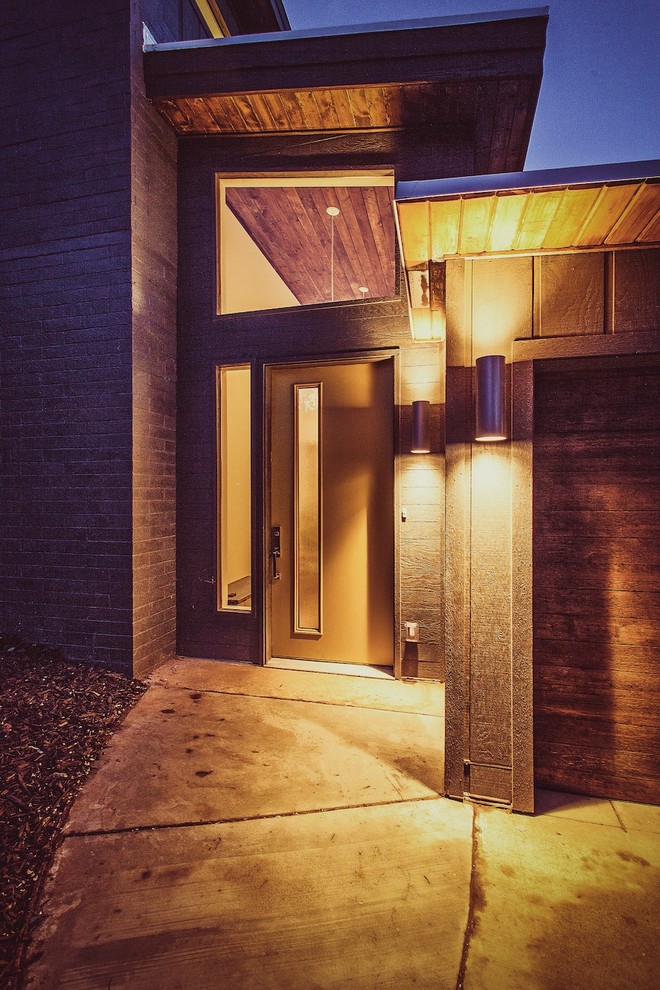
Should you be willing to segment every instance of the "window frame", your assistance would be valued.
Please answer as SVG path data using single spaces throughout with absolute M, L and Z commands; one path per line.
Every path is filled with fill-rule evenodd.
M 275 312 L 305 310 L 321 307 L 385 303 L 399 299 L 401 295 L 400 258 L 398 239 L 396 235 L 396 216 L 394 208 L 395 173 L 392 167 L 313 171 L 287 171 L 215 172 L 215 273 L 214 316 L 219 318 L 240 317 Z M 301 185 L 331 187 L 337 186 L 356 187 L 386 186 L 392 190 L 392 198 L 394 233 L 393 244 L 393 291 L 391 295 L 364 299 L 344 299 L 300 304 L 293 306 L 276 306 L 260 309 L 222 311 L 223 260 L 223 244 L 222 240 L 223 212 L 229 209 L 225 201 L 225 189 L 230 188 L 296 187 Z

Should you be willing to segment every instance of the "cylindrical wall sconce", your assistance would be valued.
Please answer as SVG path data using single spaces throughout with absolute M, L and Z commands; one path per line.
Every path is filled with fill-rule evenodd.
M 477 388 L 476 397 L 476 423 L 475 440 L 480 441 L 498 441 L 507 439 L 506 426 L 506 405 L 505 360 L 504 355 L 488 355 L 476 359 Z
M 412 403 L 412 430 L 411 453 L 430 453 L 430 402 L 426 400 L 419 400 Z

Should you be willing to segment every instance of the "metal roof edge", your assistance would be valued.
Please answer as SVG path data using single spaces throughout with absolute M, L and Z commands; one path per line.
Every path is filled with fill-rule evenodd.
M 296 31 L 287 30 L 257 34 L 146 45 L 144 47 L 144 52 L 174 51 L 179 50 L 237 46 L 261 43 L 282 42 L 327 37 L 376 33 L 389 33 L 430 28 L 438 28 L 510 20 L 517 20 L 549 16 L 549 6 L 509 10 L 487 11 L 482 13 L 451 15 L 443 17 L 380 22 L 319 28 Z
M 282 0 L 271 0 L 271 6 L 273 7 L 277 20 L 280 22 L 282 31 L 290 31 L 291 29 L 289 18 Z
M 426 180 L 397 182 L 395 192 L 395 202 L 446 198 L 520 190 L 631 181 L 648 179 L 660 177 L 660 160 L 651 160 L 571 167 L 552 169 Z

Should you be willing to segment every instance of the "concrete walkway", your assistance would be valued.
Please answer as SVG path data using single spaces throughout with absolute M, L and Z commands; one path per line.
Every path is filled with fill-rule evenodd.
M 45 919 L 34 940 L 27 986 L 44 990 L 101 988 L 135 990 L 386 990 L 485 990 L 656 987 L 659 964 L 660 808 L 542 793 L 534 818 L 442 799 L 443 687 L 390 680 L 178 660 L 157 671 L 148 690 L 120 728 L 74 806 L 44 896 Z

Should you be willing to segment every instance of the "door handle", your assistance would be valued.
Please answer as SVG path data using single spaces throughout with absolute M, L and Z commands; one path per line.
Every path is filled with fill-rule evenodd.
M 280 580 L 281 576 L 277 568 L 277 562 L 281 555 L 281 532 L 279 526 L 273 526 L 271 529 L 271 548 L 270 552 L 272 557 L 273 564 L 272 579 L 274 581 Z

